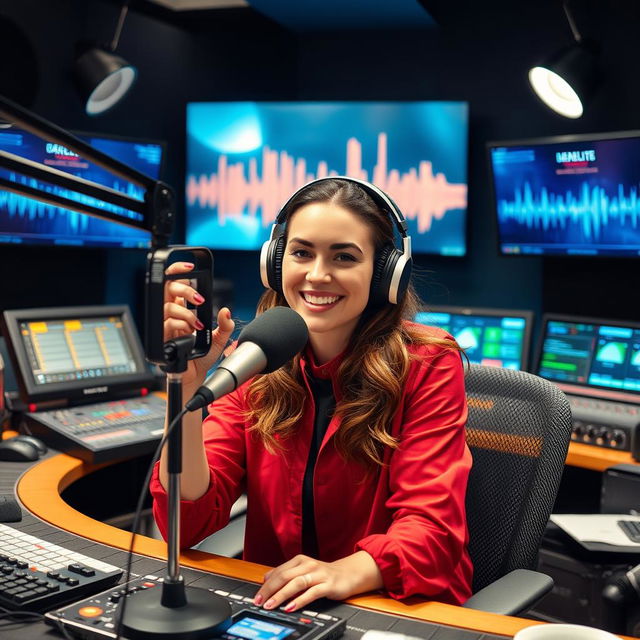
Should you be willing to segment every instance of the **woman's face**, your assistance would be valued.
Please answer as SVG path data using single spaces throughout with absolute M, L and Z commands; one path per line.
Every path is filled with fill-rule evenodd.
M 288 222 L 287 238 L 282 267 L 282 282 L 284 295 L 290 307 L 299 313 L 307 323 L 311 344 L 318 359 L 325 362 L 339 354 L 347 345 L 350 337 L 368 301 L 373 268 L 375 251 L 371 228 L 350 211 L 338 205 L 323 202 L 305 205 L 296 211 Z

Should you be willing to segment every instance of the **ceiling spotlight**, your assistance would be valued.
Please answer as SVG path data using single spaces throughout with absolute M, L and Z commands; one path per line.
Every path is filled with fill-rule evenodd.
M 584 40 L 578 31 L 565 1 L 563 6 L 576 43 L 562 50 L 543 64 L 533 67 L 529 72 L 529 81 L 536 95 L 549 107 L 561 115 L 570 118 L 578 118 L 582 116 L 585 104 L 594 92 L 598 83 L 598 49 L 593 42 Z
M 74 66 L 74 77 L 79 91 L 85 104 L 85 110 L 88 115 L 97 115 L 102 114 L 119 102 L 131 87 L 137 75 L 136 68 L 114 53 L 118 43 L 128 8 L 128 1 L 122 7 L 113 41 L 109 47 L 103 47 L 95 45 L 81 47 Z

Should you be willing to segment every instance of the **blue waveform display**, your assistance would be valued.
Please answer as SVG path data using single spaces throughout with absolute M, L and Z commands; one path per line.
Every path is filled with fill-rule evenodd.
M 25 239 L 42 240 L 50 239 L 56 243 L 61 239 L 67 239 L 61 244 L 74 244 L 70 238 L 77 237 L 77 244 L 97 243 L 102 239 L 113 238 L 114 243 L 122 244 L 123 230 L 130 231 L 118 224 L 105 225 L 100 237 L 93 228 L 98 221 L 90 216 L 28 198 L 9 192 L 0 190 L 0 210 L 4 215 L 8 215 L 7 224 L 13 234 L 17 234 Z M 117 214 L 125 218 L 141 221 L 143 217 L 141 214 L 108 204 L 85 195 L 52 186 L 46 186 L 31 178 L 9 173 L 10 181 L 36 188 L 40 187 L 43 191 L 67 198 L 71 200 Z M 121 185 L 114 181 L 113 188 L 139 200 L 143 199 L 143 190 L 129 183 Z M 139 236 L 141 232 L 131 229 L 132 236 Z
M 612 197 L 602 188 L 597 186 L 593 187 L 586 182 L 582 183 L 578 195 L 571 192 L 563 194 L 549 193 L 545 187 L 535 195 L 528 181 L 522 189 L 516 189 L 513 200 L 499 200 L 498 205 L 498 214 L 502 225 L 512 221 L 525 226 L 531 231 L 538 230 L 542 235 L 554 230 L 565 233 L 571 231 L 579 241 L 587 244 L 604 240 L 605 235 L 612 236 L 609 241 L 624 240 L 624 235 L 633 232 L 637 233 L 640 219 L 640 204 L 637 188 L 631 187 L 626 194 L 623 184 L 618 185 L 617 194 Z
M 575 142 L 492 148 L 491 156 L 501 248 L 504 253 L 639 256 L 640 252 L 640 138 L 617 139 Z
M 311 180 L 332 175 L 345 175 L 371 181 L 391 196 L 403 212 L 414 252 L 450 256 L 463 256 L 466 251 L 468 104 L 460 102 L 416 101 L 384 102 L 204 102 L 188 103 L 187 115 L 186 243 L 221 249 L 258 250 L 269 236 L 271 226 L 282 205 L 295 190 Z
M 150 233 L 45 203 L 9 192 L 0 190 L 0 243 L 13 243 L 119 247 L 148 247 L 150 243 Z M 0 149 L 62 170 L 72 174 L 112 188 L 138 200 L 142 200 L 144 195 L 142 188 L 113 176 L 109 172 L 87 162 L 62 147 L 48 143 L 26 132 L 16 129 L 5 132 L 0 131 Z M 162 157 L 162 145 L 131 140 L 82 136 L 91 145 L 154 178 L 159 176 Z M 112 213 L 122 216 L 123 220 L 143 220 L 142 215 L 75 192 L 57 187 L 9 171 L 0 171 L 0 175 L 17 184 L 22 184 Z

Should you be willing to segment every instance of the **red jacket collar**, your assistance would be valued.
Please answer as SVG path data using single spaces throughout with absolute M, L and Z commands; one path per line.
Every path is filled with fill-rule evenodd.
M 339 354 L 327 363 L 320 365 L 316 364 L 314 355 L 310 344 L 307 345 L 301 356 L 300 364 L 303 372 L 306 371 L 315 378 L 326 379 L 335 379 L 338 370 L 346 354 L 346 350 Z

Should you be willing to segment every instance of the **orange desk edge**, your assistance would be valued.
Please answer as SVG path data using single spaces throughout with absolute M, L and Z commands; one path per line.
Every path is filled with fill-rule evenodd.
M 22 475 L 17 484 L 17 493 L 24 506 L 35 515 L 51 525 L 96 542 L 124 550 L 128 550 L 131 540 L 131 533 L 95 520 L 70 507 L 61 497 L 61 493 L 77 480 L 109 464 L 91 465 L 65 454 L 59 454 L 34 465 Z M 448 625 L 483 632 L 511 636 L 521 629 L 540 623 L 535 621 L 489 613 L 416 598 L 400 602 L 378 594 L 368 594 L 345 600 L 349 604 L 383 613 L 414 618 L 438 624 Z M 188 549 L 180 555 L 181 565 L 234 578 L 260 583 L 268 567 L 236 559 L 219 556 Z M 138 534 L 135 541 L 134 551 L 139 554 L 160 559 L 166 559 L 166 543 Z
M 610 467 L 621 463 L 632 464 L 638 464 L 632 457 L 630 452 L 617 450 L 576 442 L 571 442 L 566 460 L 567 465 L 578 467 L 601 472 Z

